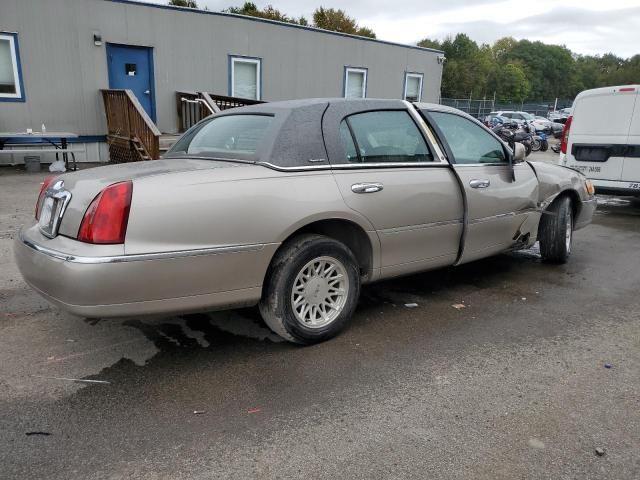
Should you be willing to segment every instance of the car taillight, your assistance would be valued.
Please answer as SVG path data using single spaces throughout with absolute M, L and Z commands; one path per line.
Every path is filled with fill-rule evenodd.
M 126 181 L 108 186 L 97 195 L 91 203 L 84 215 L 79 231 L 77 240 L 95 244 L 117 244 L 124 243 L 128 221 L 132 194 L 132 181 Z
M 567 119 L 563 129 L 562 135 L 561 146 L 560 151 L 564 154 L 566 154 L 567 150 L 568 140 L 569 135 L 573 116 L 569 116 Z
M 36 220 L 39 220 L 39 216 L 40 210 L 44 196 L 49 187 L 53 182 L 57 176 L 52 175 L 46 177 L 42 183 L 38 198 L 35 209 L 35 216 Z

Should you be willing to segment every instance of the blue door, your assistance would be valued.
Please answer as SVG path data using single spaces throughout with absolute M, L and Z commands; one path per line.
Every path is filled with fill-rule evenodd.
M 153 57 L 152 48 L 111 44 L 107 44 L 106 49 L 108 66 L 109 88 L 114 89 L 131 89 L 152 120 L 156 122 L 153 71 Z

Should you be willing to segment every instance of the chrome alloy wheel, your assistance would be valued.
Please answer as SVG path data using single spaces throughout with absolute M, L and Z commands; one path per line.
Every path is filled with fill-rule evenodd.
M 572 221 L 572 217 L 571 213 L 567 213 L 566 220 L 566 227 L 565 238 L 566 252 L 569 253 L 571 252 L 572 236 L 573 231 L 572 226 L 573 228 Z
M 334 321 L 343 310 L 349 293 L 349 279 L 346 269 L 342 263 L 333 257 L 322 256 L 314 259 L 303 266 L 294 281 L 291 297 L 291 304 L 296 319 L 304 326 L 310 328 L 322 328 Z

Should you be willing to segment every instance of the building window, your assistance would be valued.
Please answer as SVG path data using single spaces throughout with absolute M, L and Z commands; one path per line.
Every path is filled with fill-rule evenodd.
M 261 100 L 262 91 L 261 80 L 261 59 L 257 58 L 230 56 L 230 81 L 229 92 L 230 96 L 256 100 Z
M 22 83 L 19 52 L 17 38 L 17 34 L 13 33 L 4 33 L 0 32 L 0 101 L 24 101 L 24 91 Z
M 417 73 L 407 72 L 405 75 L 405 81 L 403 99 L 412 102 L 420 102 L 421 100 L 423 79 L 423 73 Z
M 366 98 L 367 76 L 367 69 L 365 68 L 345 67 L 344 82 L 344 89 L 343 94 L 345 98 Z

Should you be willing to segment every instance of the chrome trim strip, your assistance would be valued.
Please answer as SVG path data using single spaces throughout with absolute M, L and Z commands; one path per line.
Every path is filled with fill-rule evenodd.
M 469 220 L 469 224 L 476 224 L 494 220 L 506 217 L 513 217 L 518 215 L 531 213 L 535 212 L 539 212 L 541 210 L 538 208 L 527 208 L 529 209 L 524 209 L 516 212 L 512 212 L 490 216 L 473 219 Z
M 52 227 L 50 232 L 41 226 L 39 226 L 40 233 L 49 238 L 54 238 L 57 236 L 62 218 L 71 199 L 72 195 L 69 191 L 64 189 L 64 180 L 58 180 L 46 191 L 44 199 L 45 198 L 49 197 L 62 202 L 58 214 L 52 219 Z M 44 201 L 40 208 L 42 209 L 44 205 Z M 55 210 L 51 215 L 55 215 Z
M 410 115 L 419 126 L 428 139 L 429 146 L 434 152 L 438 159 L 440 163 L 449 164 L 444 153 L 441 149 L 436 139 L 436 137 L 420 114 L 414 106 L 410 102 L 403 100 L 407 108 Z
M 95 257 L 79 256 L 68 254 L 42 246 L 24 238 L 20 231 L 20 239 L 24 245 L 39 253 L 67 262 L 85 264 L 98 264 L 121 263 L 162 259 L 169 259 L 196 256 L 200 256 L 237 253 L 262 250 L 267 244 L 242 245 L 184 250 L 143 254 L 138 254 L 111 256 L 99 256 Z
M 341 164 L 310 166 L 304 166 L 286 167 L 280 166 L 267 162 L 257 162 L 256 165 L 261 165 L 277 171 L 290 172 L 305 171 L 328 170 L 326 171 L 335 170 L 360 169 L 373 168 L 390 168 L 407 167 L 430 168 L 440 168 L 449 167 L 448 163 L 435 161 L 431 162 L 392 162 L 370 163 Z
M 469 164 L 459 163 L 453 164 L 454 168 L 459 169 L 457 168 L 475 167 L 473 168 L 480 167 L 495 166 L 504 167 L 508 167 L 512 166 L 508 163 L 500 162 L 496 163 L 467 163 Z M 513 166 L 514 168 L 518 165 L 514 164 Z
M 463 219 L 455 219 L 457 220 L 452 220 L 435 222 L 424 224 L 405 226 L 401 227 L 397 227 L 381 230 L 380 229 L 380 233 L 385 234 L 393 234 L 400 233 L 413 230 L 418 230 L 428 228 L 444 226 L 453 225 L 458 225 L 463 223 Z

